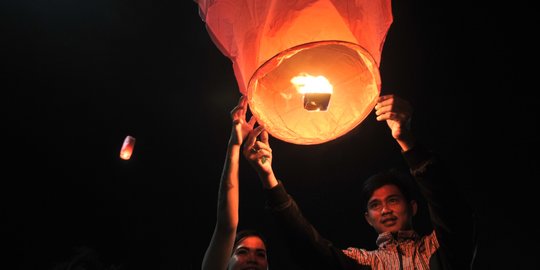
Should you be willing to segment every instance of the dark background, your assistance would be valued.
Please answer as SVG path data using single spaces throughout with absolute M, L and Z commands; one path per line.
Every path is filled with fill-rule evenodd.
M 240 96 L 230 61 L 220 53 L 209 37 L 193 1 L 141 1 L 93 0 L 59 1 L 3 0 L 0 5 L 1 30 L 0 47 L 1 74 L 2 154 L 1 206 L 3 246 L 10 251 L 2 264 L 11 265 L 7 269 L 50 269 L 74 256 L 76 247 L 86 247 L 95 250 L 106 264 L 127 269 L 198 269 L 214 227 L 217 189 L 230 130 L 230 112 Z M 536 212 L 527 210 L 535 203 L 531 192 L 538 179 L 538 156 L 536 152 L 538 121 L 536 90 L 538 10 L 531 6 L 485 5 L 465 2 L 437 3 L 430 1 L 393 1 L 394 21 L 387 36 L 381 62 L 382 94 L 394 93 L 410 100 L 416 109 L 412 127 L 423 142 L 447 158 L 458 177 L 455 181 L 469 197 L 478 214 L 480 235 L 476 269 L 526 269 L 534 264 L 534 258 L 525 246 L 537 229 Z M 275 171 L 315 226 L 339 247 L 362 246 L 373 248 L 376 235 L 365 223 L 355 195 L 362 180 L 382 169 L 404 166 L 397 144 L 392 140 L 387 127 L 371 115 L 351 132 L 331 142 L 309 146 L 295 145 L 272 139 Z M 269 240 L 271 269 L 295 269 L 291 255 L 264 211 L 260 182 L 242 157 L 241 170 L 241 228 L 254 227 L 265 232 Z M 119 150 L 126 135 L 137 138 L 133 157 L 128 162 L 119 159 Z M 418 222 L 419 231 L 429 229 L 426 223 Z

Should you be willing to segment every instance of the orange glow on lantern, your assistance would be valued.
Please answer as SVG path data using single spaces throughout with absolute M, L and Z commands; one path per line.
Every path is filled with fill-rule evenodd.
M 380 93 L 381 85 L 379 67 L 385 36 L 392 22 L 391 0 L 315 0 L 295 1 L 273 0 L 258 1 L 242 0 L 198 0 L 200 14 L 214 42 L 224 55 L 231 59 L 240 92 L 248 97 L 250 109 L 260 125 L 264 125 L 267 131 L 276 138 L 296 144 L 319 144 L 342 136 L 360 124 L 372 110 Z
M 128 135 L 124 140 L 120 153 L 120 158 L 124 160 L 128 160 L 131 158 L 136 140 L 134 137 Z

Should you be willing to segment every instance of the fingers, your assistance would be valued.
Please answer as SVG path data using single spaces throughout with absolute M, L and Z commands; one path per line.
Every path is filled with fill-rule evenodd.
M 264 129 L 261 133 L 260 139 L 261 137 L 261 142 L 262 142 L 267 145 L 269 145 L 269 139 L 268 132 L 265 130 Z
M 241 120 L 239 119 L 233 119 L 233 126 L 235 126 L 241 124 Z
M 239 118 L 238 117 L 238 113 L 241 112 L 242 108 L 242 107 L 238 105 L 236 106 L 231 110 L 230 114 L 233 119 Z
M 391 113 L 390 115 L 386 115 L 385 119 L 386 118 L 390 119 L 395 118 L 393 115 L 398 115 L 401 117 L 409 117 L 412 113 L 412 107 L 409 102 L 398 97 L 394 95 L 386 95 L 379 97 L 378 102 L 375 107 L 375 115 L 379 116 Z M 376 118 L 379 120 L 379 117 Z
M 251 160 L 257 160 L 258 164 L 260 161 L 260 165 L 263 165 L 272 158 L 272 150 L 267 143 L 265 143 L 262 141 L 256 141 L 254 146 L 251 149 Z M 264 130 L 260 136 L 262 137 L 264 135 L 261 135 L 267 132 L 265 131 Z M 266 138 L 266 142 L 268 141 Z
M 394 99 L 393 100 L 393 95 L 387 95 L 379 97 L 378 101 L 375 107 L 375 112 L 377 121 L 382 121 L 391 119 L 392 115 L 393 106 L 392 106 Z
M 232 109 L 230 113 L 231 117 L 233 120 L 240 119 L 245 119 L 245 117 L 247 109 L 247 99 L 245 96 L 241 96 L 239 100 L 237 105 Z
M 239 100 L 239 103 L 238 104 L 245 108 L 247 105 L 247 97 L 243 95 L 242 95 Z
M 244 154 L 256 158 L 262 158 L 262 157 L 266 158 L 271 157 L 272 150 L 269 145 L 269 137 L 267 132 L 262 125 L 257 127 L 249 134 L 247 139 L 244 145 Z M 257 141 L 257 136 L 262 140 Z
M 379 110 L 382 108 L 390 106 L 394 103 L 394 95 L 383 95 L 385 96 L 380 96 L 377 101 L 377 103 L 375 107 L 375 110 Z
M 243 112 L 242 110 L 244 120 L 247 112 L 248 100 L 246 96 L 241 96 L 239 103 L 243 109 Z M 253 128 L 257 120 L 255 117 L 251 116 L 248 122 L 247 123 L 250 128 Z
M 240 98 L 239 102 L 237 106 L 241 108 L 241 112 L 245 119 L 245 117 L 247 110 L 248 101 L 246 96 L 242 95 Z
M 392 110 L 392 106 L 390 105 L 380 105 L 380 103 L 378 103 L 375 107 L 375 113 L 377 116 L 390 112 Z
M 252 116 L 248 122 L 248 124 L 252 129 L 253 127 L 257 121 L 257 120 L 256 118 Z
M 381 103 L 386 101 L 391 100 L 395 97 L 394 96 L 393 94 L 388 94 L 390 95 L 383 95 L 378 98 L 377 103 Z
M 389 120 L 396 121 L 400 123 L 405 123 L 409 121 L 410 120 L 410 116 L 406 114 L 400 113 L 391 112 L 387 112 L 377 116 L 376 119 L 378 121 L 384 121 Z
M 236 106 L 230 113 L 231 117 L 233 120 L 244 119 L 245 111 L 242 107 L 238 106 Z
M 263 150 L 267 151 L 271 153 L 272 151 L 272 150 L 269 146 L 269 145 L 264 143 L 261 141 L 256 141 L 252 148 L 254 148 L 258 151 Z
M 375 107 L 376 110 L 387 106 L 390 106 L 394 108 L 405 111 L 412 111 L 412 107 L 408 101 L 397 96 L 392 94 L 393 95 L 388 95 L 380 96 Z
M 264 128 L 262 127 L 264 126 L 258 126 L 249 133 L 246 141 L 244 147 L 247 151 L 247 149 L 251 149 L 255 144 L 257 138 Z

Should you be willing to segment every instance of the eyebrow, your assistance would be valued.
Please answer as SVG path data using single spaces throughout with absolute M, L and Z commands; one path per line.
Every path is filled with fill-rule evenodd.
M 393 194 L 392 194 L 384 198 L 385 200 L 391 198 L 397 197 L 399 198 L 403 197 L 403 196 L 397 193 Z M 382 201 L 382 200 L 378 198 L 374 198 L 376 199 L 373 199 L 369 201 L 368 200 L 368 205 L 373 202 Z
M 239 246 L 236 250 L 244 249 L 249 250 L 262 251 L 266 252 L 266 249 L 262 248 L 252 248 L 244 246 Z

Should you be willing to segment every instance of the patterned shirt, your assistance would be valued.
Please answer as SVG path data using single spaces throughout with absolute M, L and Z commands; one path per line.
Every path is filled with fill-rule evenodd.
M 351 247 L 342 251 L 349 257 L 355 260 L 358 264 L 371 266 L 371 268 L 380 270 L 385 269 L 395 269 L 412 270 L 416 269 L 420 270 L 429 269 L 429 262 L 431 255 L 440 247 L 435 236 L 435 231 L 428 235 L 421 237 L 414 231 L 401 231 L 396 234 L 389 232 L 382 233 L 378 236 L 377 241 L 378 249 L 372 251 Z

